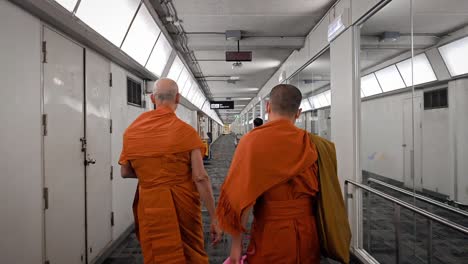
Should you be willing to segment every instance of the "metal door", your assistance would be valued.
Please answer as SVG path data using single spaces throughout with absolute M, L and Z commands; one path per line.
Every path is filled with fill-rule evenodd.
M 46 258 L 51 263 L 67 263 L 72 264 L 85 262 L 85 190 L 83 154 L 80 141 L 84 136 L 83 94 L 84 88 L 84 63 L 83 59 L 84 49 L 78 45 L 48 28 L 43 28 L 44 50 L 43 79 L 44 143 L 44 195 L 46 199 L 45 222 L 45 236 Z
M 111 157 L 111 135 L 110 106 L 110 62 L 98 55 L 88 50 L 86 50 L 86 137 L 87 141 L 86 156 L 86 190 L 87 226 L 88 258 L 91 262 L 101 253 L 111 241 L 112 237 L 111 215 L 112 207 Z
M 402 147 L 403 147 L 404 181 L 405 186 L 420 191 L 422 190 L 423 181 L 422 176 L 422 155 L 421 157 L 422 150 L 421 137 L 422 131 L 421 114 L 422 102 L 421 97 L 413 97 L 415 98 L 404 99 L 403 104 L 403 142 Z M 413 119 L 412 106 L 414 110 L 414 117 Z M 414 135 L 412 134 L 414 129 Z

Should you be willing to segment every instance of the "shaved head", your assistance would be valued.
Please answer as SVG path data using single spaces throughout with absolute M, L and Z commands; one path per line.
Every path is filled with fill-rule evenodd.
M 302 95 L 299 89 L 293 85 L 285 84 L 281 84 L 274 87 L 270 93 L 270 103 L 271 111 L 279 115 L 291 117 L 289 116 L 295 116 L 298 112 L 302 99 Z
M 157 106 L 159 102 L 159 104 L 170 103 L 175 103 L 179 89 L 176 82 L 168 78 L 160 78 L 154 85 L 153 91 L 154 101 L 155 99 Z

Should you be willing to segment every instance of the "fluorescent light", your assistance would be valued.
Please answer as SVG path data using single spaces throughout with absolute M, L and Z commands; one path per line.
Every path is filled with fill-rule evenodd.
M 370 96 L 377 94 L 382 93 L 382 90 L 374 74 L 372 73 L 361 78 L 361 97 Z
M 76 15 L 79 18 L 88 25 L 119 48 L 140 2 L 139 0 L 122 0 L 118 1 L 112 0 L 102 0 L 98 1 L 94 0 L 81 0 Z M 111 6 L 112 10 L 113 11 L 109 12 L 109 7 Z
M 128 32 L 124 42 L 121 49 L 142 65 L 146 65 L 145 64 L 148 58 L 160 32 L 160 30 L 153 18 L 144 4 L 140 8 Z
M 385 92 L 391 91 L 403 88 L 407 87 L 406 86 L 397 69 L 395 65 L 392 65 L 376 72 L 375 73 L 375 74 L 382 89 L 384 93 Z
M 426 55 L 424 53 L 419 55 L 418 55 L 413 58 L 413 71 L 412 68 L 412 60 L 408 59 L 397 64 L 398 69 L 402 76 L 407 87 L 412 87 L 413 83 L 412 79 L 414 74 L 414 85 L 417 85 L 437 80 L 437 78 L 432 68 Z
M 468 60 L 467 62 L 468 54 L 468 36 L 459 40 L 450 43 L 443 46 L 439 47 L 439 50 L 448 69 L 451 75 L 452 76 L 456 76 L 468 73 Z

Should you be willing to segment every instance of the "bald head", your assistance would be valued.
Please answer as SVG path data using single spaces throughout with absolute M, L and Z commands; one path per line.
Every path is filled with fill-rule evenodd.
M 290 117 L 295 116 L 298 112 L 302 99 L 302 95 L 299 89 L 292 85 L 285 84 L 281 84 L 274 87 L 270 93 L 270 104 L 271 112 L 280 115 Z
M 178 102 L 178 86 L 176 82 L 171 79 L 167 78 L 162 78 L 157 81 L 153 89 L 153 94 L 154 100 L 156 105 L 168 104 L 170 105 L 177 104 Z

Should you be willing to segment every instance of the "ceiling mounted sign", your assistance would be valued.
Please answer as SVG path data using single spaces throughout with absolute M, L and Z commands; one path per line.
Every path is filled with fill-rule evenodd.
M 234 109 L 234 101 L 211 101 L 210 104 L 210 108 L 213 109 Z

